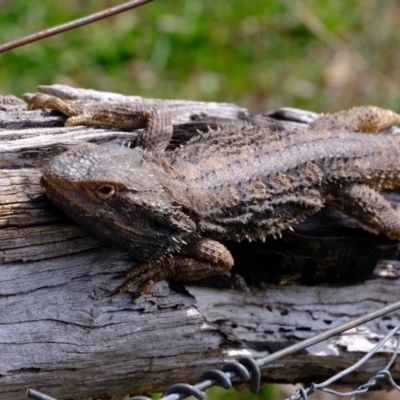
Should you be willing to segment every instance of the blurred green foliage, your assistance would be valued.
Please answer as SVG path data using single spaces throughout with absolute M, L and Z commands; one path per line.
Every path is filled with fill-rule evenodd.
M 206 392 L 206 400 L 275 400 L 284 399 L 285 397 L 279 393 L 279 388 L 275 385 L 268 385 L 261 388 L 257 394 L 252 394 L 248 391 L 238 391 L 233 388 L 228 390 L 222 388 L 218 386 L 211 388 Z
M 400 39 L 400 3 L 371 0 L 326 1 L 310 0 L 253 0 L 246 2 L 239 0 L 222 1 L 206 0 L 156 0 L 151 3 L 125 13 L 0 55 L 0 94 L 32 92 L 38 84 L 64 83 L 76 86 L 152 97 L 197 99 L 234 102 L 260 112 L 282 106 L 295 106 L 321 111 L 334 110 L 360 104 L 370 103 L 397 109 L 400 76 L 398 44 Z M 0 43 L 88 14 L 117 3 L 107 0 L 71 0 L 67 2 L 56 2 L 52 0 L 0 0 Z
M 261 388 L 257 394 L 252 394 L 248 391 L 237 391 L 236 389 L 232 388 L 228 390 L 221 388 L 223 387 L 216 386 L 211 388 L 206 391 L 206 400 L 283 400 L 286 396 L 280 394 L 277 385 L 268 385 Z M 162 393 L 156 392 L 151 397 L 152 400 L 157 400 L 162 397 Z M 130 396 L 128 395 L 122 400 L 129 400 Z M 98 400 L 100 399 L 86 398 L 84 400 Z M 194 400 L 194 397 L 190 397 L 188 398 Z M 293 388 L 293 394 L 295 391 Z

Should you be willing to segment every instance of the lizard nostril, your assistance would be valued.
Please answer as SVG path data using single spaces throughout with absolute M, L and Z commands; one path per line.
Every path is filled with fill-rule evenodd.
M 43 175 L 40 181 L 40 185 L 43 192 L 46 193 L 47 189 L 48 182 L 46 177 L 47 176 Z

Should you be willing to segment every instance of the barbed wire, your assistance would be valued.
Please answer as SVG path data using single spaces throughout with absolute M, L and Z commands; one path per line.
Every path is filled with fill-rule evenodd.
M 258 393 L 261 376 L 260 369 L 265 366 L 290 354 L 297 352 L 341 333 L 399 309 L 400 305 L 399 301 L 358 318 L 326 331 L 260 359 L 256 360 L 251 357 L 243 357 L 238 361 L 225 364 L 220 370 L 216 369 L 209 370 L 200 378 L 200 382 L 196 386 L 183 383 L 174 384 L 166 390 L 160 400 L 180 400 L 193 395 L 196 399 L 201 400 L 205 398 L 205 389 L 218 385 L 229 390 L 232 386 L 232 380 L 238 377 L 243 381 L 250 383 L 250 389 L 252 393 Z M 364 393 L 376 384 L 378 380 L 386 378 L 392 387 L 400 392 L 400 386 L 395 383 L 389 370 L 400 350 L 400 335 L 397 341 L 396 347 L 388 364 L 365 383 L 353 391 L 345 393 L 326 388 L 327 386 L 355 370 L 381 349 L 394 335 L 400 331 L 400 324 L 398 324 L 367 353 L 357 362 L 350 367 L 319 384 L 312 383 L 308 389 L 300 388 L 288 400 L 308 400 L 308 396 L 312 394 L 317 390 L 342 397 L 351 396 L 351 400 L 355 399 L 358 394 Z M 32 389 L 27 389 L 27 397 L 34 400 L 58 400 Z M 134 396 L 129 400 L 152 400 L 147 396 Z
M 327 386 L 350 373 L 354 371 L 380 350 L 394 335 L 400 331 L 400 323 L 394 328 L 383 338 L 363 357 L 357 362 L 350 367 L 319 384 L 312 383 L 308 389 L 300 388 L 294 395 L 286 400 L 308 400 L 308 395 L 312 394 L 317 390 L 334 395 L 342 397 L 351 397 L 351 400 L 355 399 L 357 395 L 367 392 L 372 387 L 381 379 L 386 378 L 389 383 L 392 387 L 400 392 L 400 387 L 394 381 L 389 370 L 399 352 L 400 346 L 400 334 L 399 336 L 396 347 L 388 364 L 381 370 L 368 380 L 368 382 L 358 387 L 356 390 L 348 392 L 341 392 L 327 388 Z

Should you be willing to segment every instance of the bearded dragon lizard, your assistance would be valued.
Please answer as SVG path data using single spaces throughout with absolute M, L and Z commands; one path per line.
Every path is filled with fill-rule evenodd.
M 136 295 L 146 294 L 155 282 L 166 279 L 192 281 L 223 273 L 232 267 L 234 260 L 220 240 L 264 240 L 269 235 L 278 234 L 328 204 L 357 219 L 372 232 L 381 233 L 394 240 L 400 240 L 400 215 L 378 192 L 382 190 L 400 187 L 400 136 L 386 131 L 389 127 L 400 123 L 400 115 L 378 107 L 366 106 L 321 116 L 302 131 L 296 133 L 274 132 L 260 126 L 229 127 L 199 135 L 175 151 L 164 151 L 172 135 L 171 117 L 161 109 L 140 109 L 137 105 L 84 107 L 44 95 L 37 95 L 29 102 L 28 109 L 46 108 L 58 110 L 67 116 L 66 125 L 98 125 L 130 129 L 145 128 L 138 136 L 138 147 L 132 149 L 111 143 L 100 145 L 85 143 L 55 157 L 46 167 L 41 184 L 49 199 L 93 234 L 107 243 L 127 252 L 142 264 L 127 273 L 128 280 L 119 290 L 123 292 L 136 285 Z

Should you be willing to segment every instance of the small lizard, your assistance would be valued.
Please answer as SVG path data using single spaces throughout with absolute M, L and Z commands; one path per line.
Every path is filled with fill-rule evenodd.
M 138 137 L 139 147 L 131 149 L 112 143 L 100 145 L 85 143 L 55 157 L 45 169 L 41 184 L 49 199 L 100 239 L 127 252 L 143 263 L 127 273 L 128 281 L 118 290 L 123 292 L 137 285 L 136 295 L 146 294 L 155 282 L 166 279 L 192 281 L 223 273 L 232 267 L 234 260 L 220 240 L 265 240 L 266 236 L 278 234 L 328 204 L 357 219 L 374 233 L 382 233 L 394 240 L 400 240 L 400 214 L 378 192 L 385 189 L 400 187 L 400 135 L 380 131 L 400 123 L 400 115 L 378 107 L 366 106 L 321 116 L 302 131 L 290 134 L 257 126 L 231 127 L 210 131 L 192 139 L 185 145 L 173 151 L 164 151 L 172 133 L 172 123 L 166 111 L 153 109 L 140 109 L 135 106 L 107 106 L 85 107 L 65 102 L 55 97 L 36 95 L 28 105 L 29 109 L 46 108 L 58 110 L 68 116 L 66 125 L 95 125 L 121 127 L 127 129 L 146 128 Z

